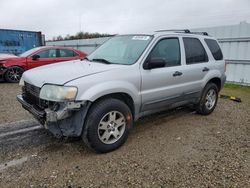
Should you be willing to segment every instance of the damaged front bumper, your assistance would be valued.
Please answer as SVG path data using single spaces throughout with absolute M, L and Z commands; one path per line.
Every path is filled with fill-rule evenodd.
M 17 100 L 22 104 L 23 108 L 30 112 L 44 127 L 54 134 L 57 138 L 64 137 L 77 137 L 81 135 L 84 123 L 85 118 L 90 105 L 90 102 L 84 101 L 74 102 L 70 102 L 58 103 L 56 108 L 54 109 L 47 108 L 43 110 L 38 108 L 35 106 L 27 102 L 22 96 L 23 95 L 18 95 Z

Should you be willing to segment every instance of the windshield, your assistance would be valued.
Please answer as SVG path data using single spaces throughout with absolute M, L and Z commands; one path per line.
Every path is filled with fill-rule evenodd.
M 38 48 L 34 48 L 27 51 L 19 55 L 21 57 L 26 57 L 30 55 L 39 49 L 39 46 Z
M 98 61 L 115 64 L 121 64 L 130 65 L 135 63 L 138 59 L 147 46 L 151 40 L 153 36 L 143 35 L 128 35 L 124 36 L 117 36 L 112 38 L 106 42 L 87 57 L 91 61 Z

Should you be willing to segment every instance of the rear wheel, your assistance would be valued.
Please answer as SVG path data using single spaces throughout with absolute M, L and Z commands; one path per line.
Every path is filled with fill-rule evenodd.
M 198 103 L 196 107 L 196 111 L 200 114 L 205 115 L 207 115 L 213 112 L 216 106 L 218 99 L 218 87 L 213 83 L 208 83 L 205 87 L 203 91 L 202 96 L 199 103 Z
M 24 71 L 24 69 L 21 69 L 23 68 L 16 66 L 12 66 L 14 67 L 9 67 L 6 72 L 5 75 L 5 80 L 8 82 L 14 83 L 18 83 L 19 82 Z
M 99 153 L 103 153 L 111 151 L 116 149 L 119 147 L 127 140 L 129 131 L 133 124 L 132 114 L 128 106 L 123 102 L 117 99 L 109 98 L 110 99 L 105 99 L 98 102 L 93 105 L 90 110 L 87 117 L 84 130 L 82 134 L 82 137 L 87 146 Z

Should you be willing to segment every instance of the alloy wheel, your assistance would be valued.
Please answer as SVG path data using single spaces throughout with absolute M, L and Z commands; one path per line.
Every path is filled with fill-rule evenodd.
M 213 89 L 211 89 L 207 92 L 205 105 L 208 110 L 211 110 L 214 106 L 216 102 L 217 96 L 216 91 Z
M 6 75 L 9 81 L 14 82 L 19 82 L 19 81 L 21 78 L 23 71 L 21 68 L 17 67 L 11 67 L 7 70 L 6 74 L 8 75 Z
M 116 142 L 121 138 L 124 133 L 126 125 L 126 121 L 124 115 L 121 113 L 117 111 L 112 111 L 104 115 L 100 122 L 98 126 L 98 136 L 101 141 L 106 144 L 112 144 Z

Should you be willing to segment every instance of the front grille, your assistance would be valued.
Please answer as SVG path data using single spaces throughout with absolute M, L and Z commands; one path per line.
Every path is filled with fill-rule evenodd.
M 44 100 L 40 100 L 39 97 L 40 92 L 40 88 L 30 84 L 26 82 L 25 81 L 23 88 L 22 87 L 23 92 L 23 96 L 26 101 L 30 104 L 34 105 L 35 106 L 43 109 L 44 107 L 44 102 L 45 102 Z
M 28 94 L 30 94 L 34 96 L 39 98 L 40 90 L 40 88 L 30 84 L 26 82 L 25 81 L 24 86 L 25 92 Z

